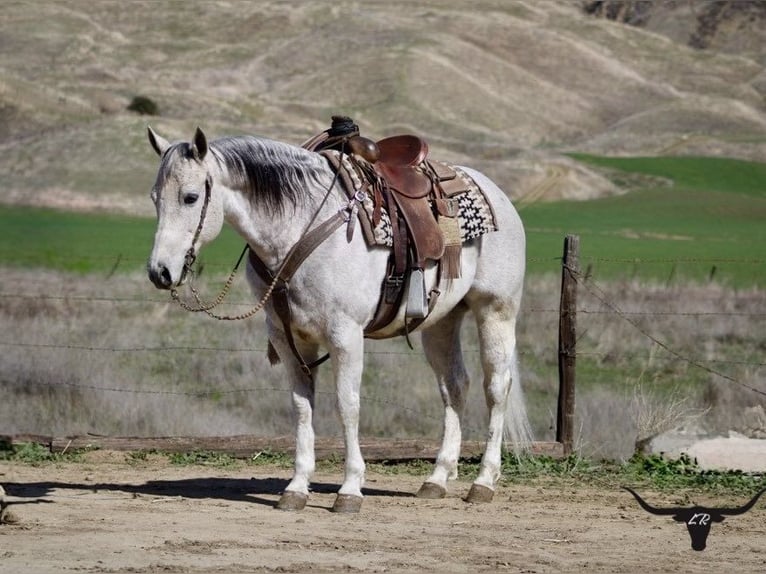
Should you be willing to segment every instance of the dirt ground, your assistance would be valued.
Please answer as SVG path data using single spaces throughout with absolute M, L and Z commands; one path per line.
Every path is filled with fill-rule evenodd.
M 9 509 L 18 522 L 0 525 L 0 573 L 118 572 L 145 573 L 164 572 L 280 572 L 291 573 L 358 572 L 502 572 L 525 573 L 572 572 L 766 572 L 766 508 L 760 503 L 748 513 L 713 525 L 705 552 L 692 552 L 685 526 L 665 517 L 647 515 L 622 489 L 554 483 L 500 487 L 492 503 L 472 506 L 462 501 L 470 483 L 458 480 L 445 500 L 422 500 L 414 497 L 422 477 L 368 473 L 363 509 L 359 515 L 337 515 L 329 512 L 341 475 L 318 473 L 308 507 L 301 513 L 280 512 L 273 508 L 290 474 L 287 469 L 265 466 L 226 468 L 170 465 L 164 457 L 129 463 L 123 454 L 102 452 L 84 462 L 47 464 L 0 463 L 0 480 L 12 503 Z M 655 505 L 674 503 L 672 495 L 642 492 Z M 694 500 L 699 503 L 715 505 L 719 500 Z

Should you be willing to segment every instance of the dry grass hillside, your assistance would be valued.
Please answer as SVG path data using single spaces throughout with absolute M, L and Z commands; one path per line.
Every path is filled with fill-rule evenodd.
M 615 192 L 610 183 L 559 155 L 570 150 L 609 154 L 707 154 L 759 159 L 766 157 L 766 52 L 761 15 L 735 12 L 705 27 L 700 12 L 712 2 L 661 1 L 637 24 L 586 12 L 588 2 L 548 0 L 396 1 L 126 2 L 75 0 L 5 2 L 0 16 L 0 167 L 3 178 L 0 202 L 53 205 L 74 209 L 102 208 L 152 214 L 147 195 L 157 163 L 144 138 L 147 122 L 171 138 L 188 137 L 199 124 L 212 136 L 252 132 L 298 144 L 327 125 L 332 114 L 351 114 L 370 136 L 411 130 L 428 137 L 437 156 L 478 166 L 499 181 L 513 196 L 580 197 Z M 156 118 L 139 115 L 126 109 L 137 95 L 150 97 L 160 108 Z M 690 39 L 701 30 L 707 34 L 695 47 Z

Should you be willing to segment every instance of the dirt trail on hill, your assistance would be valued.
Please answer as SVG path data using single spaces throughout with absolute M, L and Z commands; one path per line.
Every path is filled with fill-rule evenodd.
M 257 572 L 517 572 L 534 573 L 557 572 L 761 572 L 766 570 L 766 533 L 762 503 L 746 514 L 713 525 L 706 551 L 692 552 L 685 526 L 642 511 L 627 493 L 613 487 L 530 485 L 501 487 L 490 505 L 469 505 L 461 500 L 470 484 L 457 480 L 446 500 L 421 500 L 414 497 L 422 478 L 369 473 L 363 510 L 359 515 L 338 515 L 329 513 L 341 476 L 319 472 L 307 508 L 301 513 L 282 513 L 273 508 L 290 472 L 276 467 L 209 468 L 202 466 L 171 466 L 163 459 L 126 463 L 123 455 L 99 453 L 100 461 L 35 466 L 0 462 L 0 480 L 12 498 L 11 513 L 19 522 L 0 526 L 0 572 Z M 643 494 L 657 505 L 674 503 L 673 497 L 649 492 Z

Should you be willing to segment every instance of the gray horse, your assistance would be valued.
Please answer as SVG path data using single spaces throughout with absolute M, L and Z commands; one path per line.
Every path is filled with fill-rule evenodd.
M 324 348 L 330 355 L 345 443 L 345 476 L 332 510 L 357 513 L 361 506 L 365 469 L 358 436 L 360 389 L 364 355 L 364 329 L 375 314 L 390 252 L 384 247 L 368 246 L 361 233 L 347 234 L 347 225 L 355 225 L 354 208 L 324 156 L 296 146 L 254 136 L 230 137 L 209 141 L 198 128 L 191 142 L 171 143 L 149 128 L 149 142 L 162 160 L 151 196 L 157 211 L 158 224 L 148 267 L 149 278 L 160 289 L 174 289 L 183 283 L 191 259 L 220 233 L 225 220 L 242 236 L 256 256 L 275 274 L 305 233 L 344 212 L 346 222 L 314 249 L 290 278 L 290 340 L 270 301 L 265 307 L 269 339 L 280 358 L 291 381 L 296 424 L 295 472 L 277 507 L 297 511 L 305 506 L 315 465 L 313 418 L 314 380 L 298 360 L 294 348 L 310 364 Z M 459 277 L 440 287 L 433 263 L 425 267 L 426 290 L 441 287 L 438 302 L 419 329 L 426 358 L 434 371 L 444 406 L 443 442 L 433 470 L 417 494 L 423 498 L 445 497 L 448 479 L 456 478 L 461 444 L 461 423 L 469 382 L 461 354 L 460 329 L 464 315 L 470 310 L 477 321 L 486 400 L 489 412 L 487 440 L 480 471 L 465 500 L 472 502 L 490 502 L 500 475 L 502 439 L 507 432 L 516 444 L 527 445 L 531 437 L 518 374 L 515 327 L 521 300 L 525 266 L 525 234 L 519 217 L 505 193 L 484 175 L 468 168 L 460 168 L 483 191 L 494 213 L 497 230 L 463 243 Z M 256 297 L 265 298 L 269 285 L 248 264 L 248 280 Z M 405 320 L 403 309 L 382 335 L 399 333 Z

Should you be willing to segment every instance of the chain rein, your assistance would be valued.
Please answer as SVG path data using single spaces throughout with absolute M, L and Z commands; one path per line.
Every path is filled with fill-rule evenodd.
M 275 275 L 273 280 L 260 300 L 247 312 L 235 316 L 219 315 L 211 310 L 222 304 L 229 292 L 242 260 L 250 247 L 246 244 L 235 265 L 216 299 L 211 303 L 205 303 L 201 298 L 196 288 L 190 283 L 189 288 L 196 302 L 196 307 L 182 300 L 176 288 L 171 288 L 171 298 L 175 301 L 185 310 L 191 312 L 203 312 L 209 316 L 218 320 L 233 321 L 242 320 L 252 317 L 264 308 L 281 278 L 281 274 L 293 254 L 294 248 L 289 251 Z M 196 260 L 195 245 L 201 234 L 210 200 L 212 189 L 212 177 L 208 174 L 205 184 L 205 197 L 198 224 L 193 237 L 192 242 L 185 256 L 182 278 L 188 273 L 193 273 L 193 265 Z M 338 179 L 339 173 L 337 170 L 322 202 L 306 228 L 308 230 L 314 223 L 329 197 Z M 357 201 L 362 200 L 355 196 L 343 210 L 348 211 L 351 218 Z M 344 153 L 343 147 L 340 155 Z

